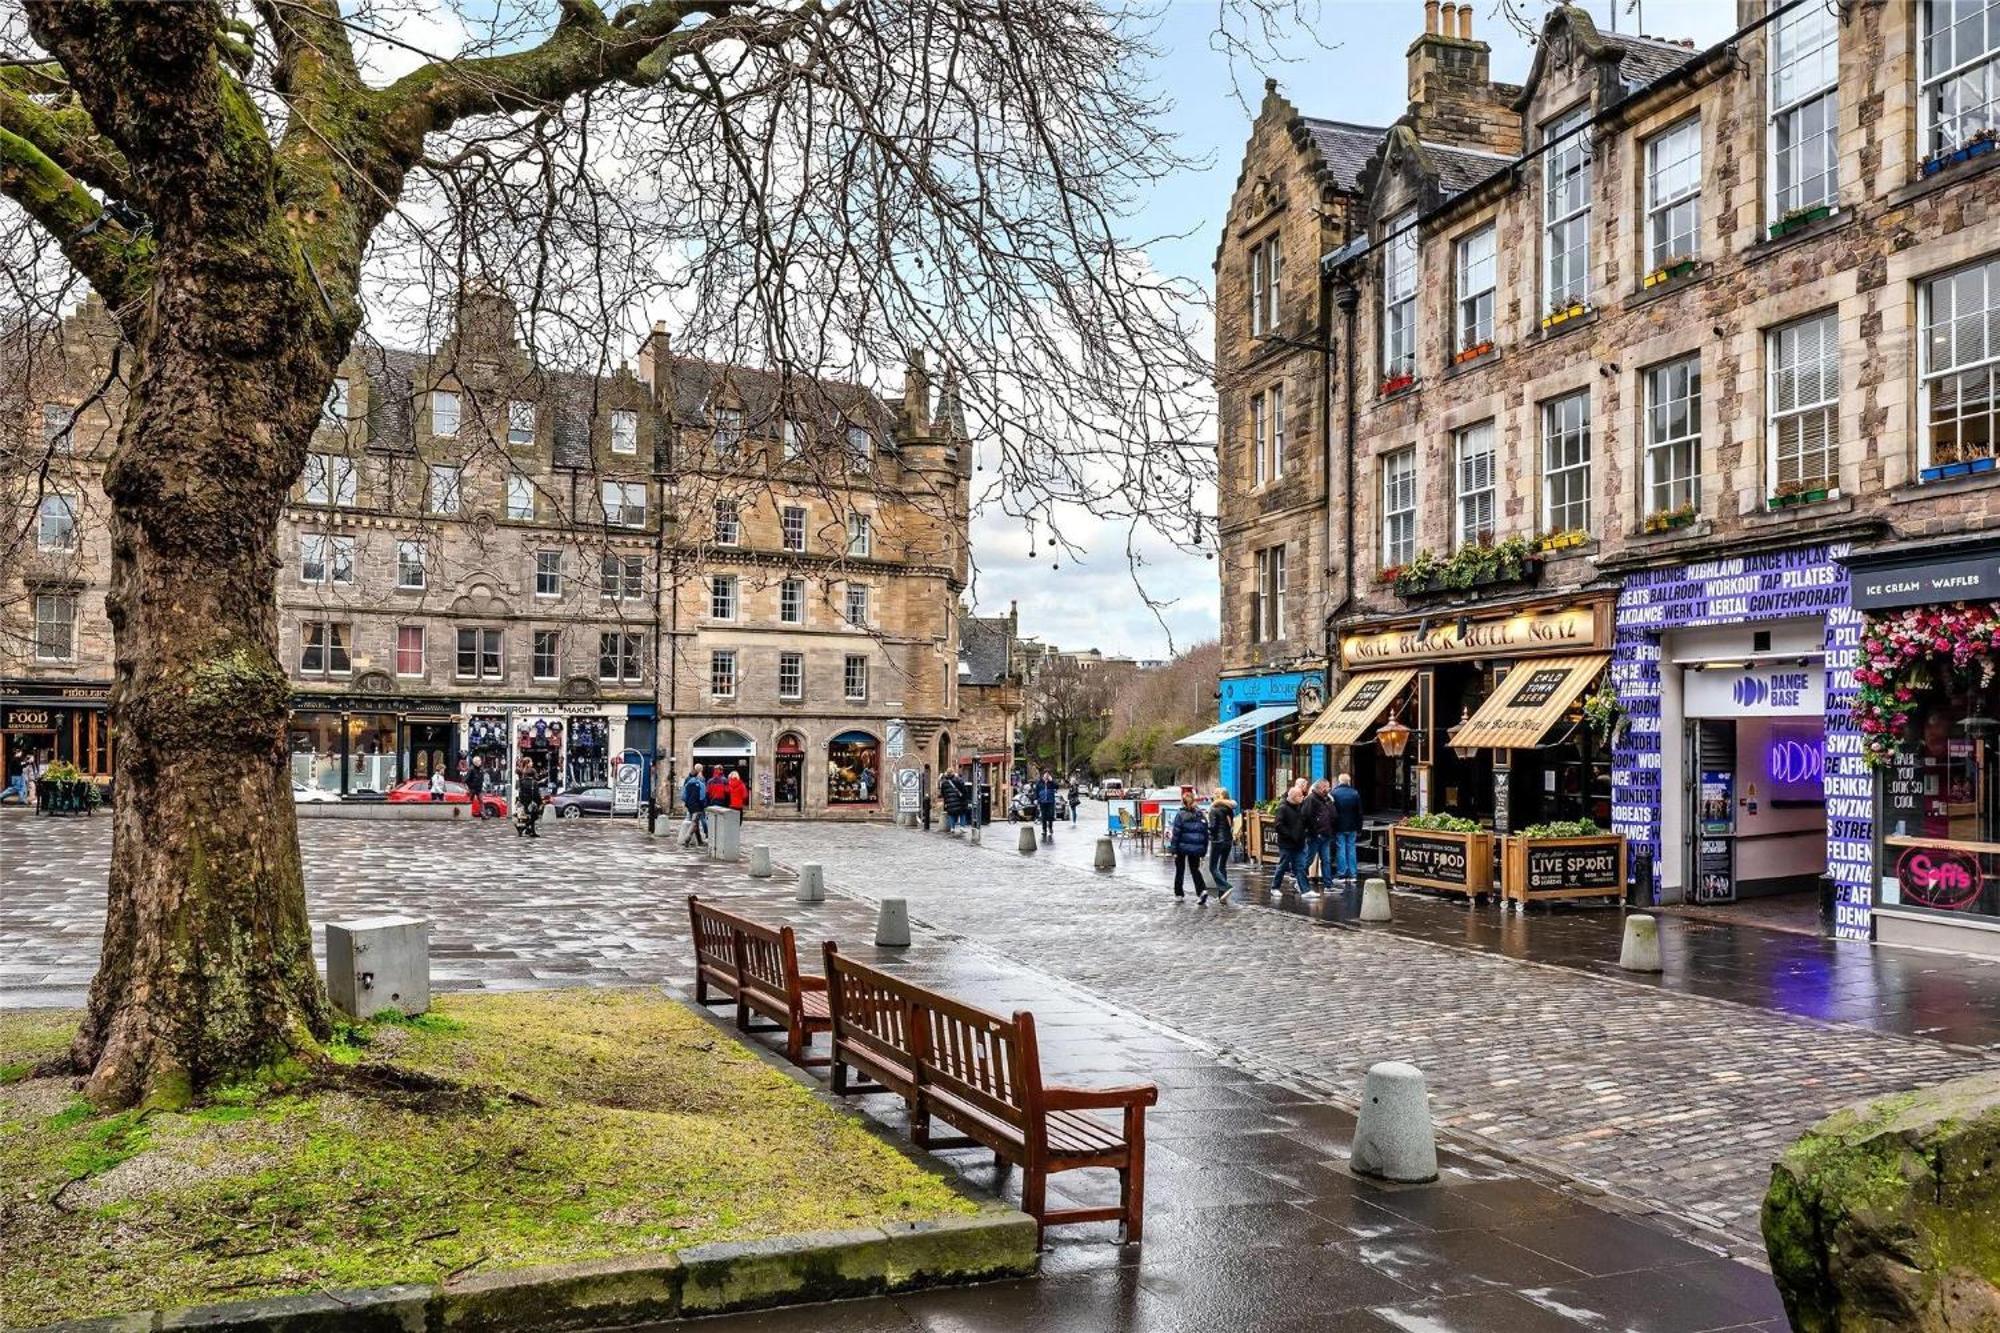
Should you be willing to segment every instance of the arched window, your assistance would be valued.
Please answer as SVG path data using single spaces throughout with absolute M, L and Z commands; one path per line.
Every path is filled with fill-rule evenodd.
M 828 743 L 827 796 L 829 806 L 866 806 L 878 804 L 880 795 L 880 741 L 870 733 L 854 730 L 838 734 Z

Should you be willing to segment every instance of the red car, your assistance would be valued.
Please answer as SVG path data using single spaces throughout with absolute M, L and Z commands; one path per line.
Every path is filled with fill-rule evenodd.
M 432 803 L 431 783 L 426 777 L 406 781 L 392 788 L 386 796 L 387 802 L 423 804 Z M 480 798 L 481 809 L 486 815 L 503 818 L 509 814 L 508 802 L 504 797 L 484 791 Z M 442 804 L 471 804 L 471 793 L 465 784 L 448 780 L 444 785 Z

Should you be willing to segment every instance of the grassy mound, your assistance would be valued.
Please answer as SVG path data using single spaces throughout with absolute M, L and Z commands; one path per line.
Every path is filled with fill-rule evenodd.
M 0 1013 L 0 1226 L 9 1255 L 0 1269 L 0 1324 L 30 1324 L 144 1308 L 447 1278 L 464 1273 L 975 1212 L 975 1205 L 672 1001 L 652 992 L 590 990 L 446 996 L 423 1018 L 345 1028 L 333 1049 L 337 1074 L 226 1089 L 186 1114 L 95 1114 L 62 1080 L 26 1078 L 36 1062 L 66 1046 L 76 1014 Z

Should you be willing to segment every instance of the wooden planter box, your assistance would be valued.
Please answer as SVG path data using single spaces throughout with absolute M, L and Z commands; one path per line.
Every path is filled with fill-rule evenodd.
M 1502 887 L 1504 898 L 1519 902 L 1588 898 L 1622 898 L 1625 892 L 1627 865 L 1626 839 L 1620 834 L 1576 838 L 1532 838 L 1517 836 L 1503 838 L 1502 865 Z
M 88 789 L 93 785 L 87 780 L 54 781 L 44 778 L 37 783 L 37 800 L 39 812 L 44 815 L 89 815 L 93 810 L 95 793 Z
M 1396 824 L 1389 828 L 1388 866 L 1390 882 L 1399 887 L 1417 886 L 1478 897 L 1492 890 L 1492 835 L 1485 831 L 1464 833 L 1408 828 Z
M 1243 843 L 1246 857 L 1253 863 L 1262 863 L 1275 859 L 1275 835 L 1272 818 L 1260 811 L 1252 810 L 1244 812 L 1243 821 Z M 1272 845 L 1269 856 L 1266 847 L 1267 838 L 1271 839 Z

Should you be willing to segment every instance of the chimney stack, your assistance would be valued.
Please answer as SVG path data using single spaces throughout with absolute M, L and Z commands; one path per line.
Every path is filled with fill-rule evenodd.
M 1439 0 L 1425 0 L 1424 8 L 1425 12 L 1425 34 L 1430 35 L 1436 35 L 1439 31 L 1439 15 L 1440 9 Z
M 1459 9 L 1457 35 L 1459 39 L 1469 41 L 1473 39 L 1473 6 L 1469 3 L 1463 3 Z

